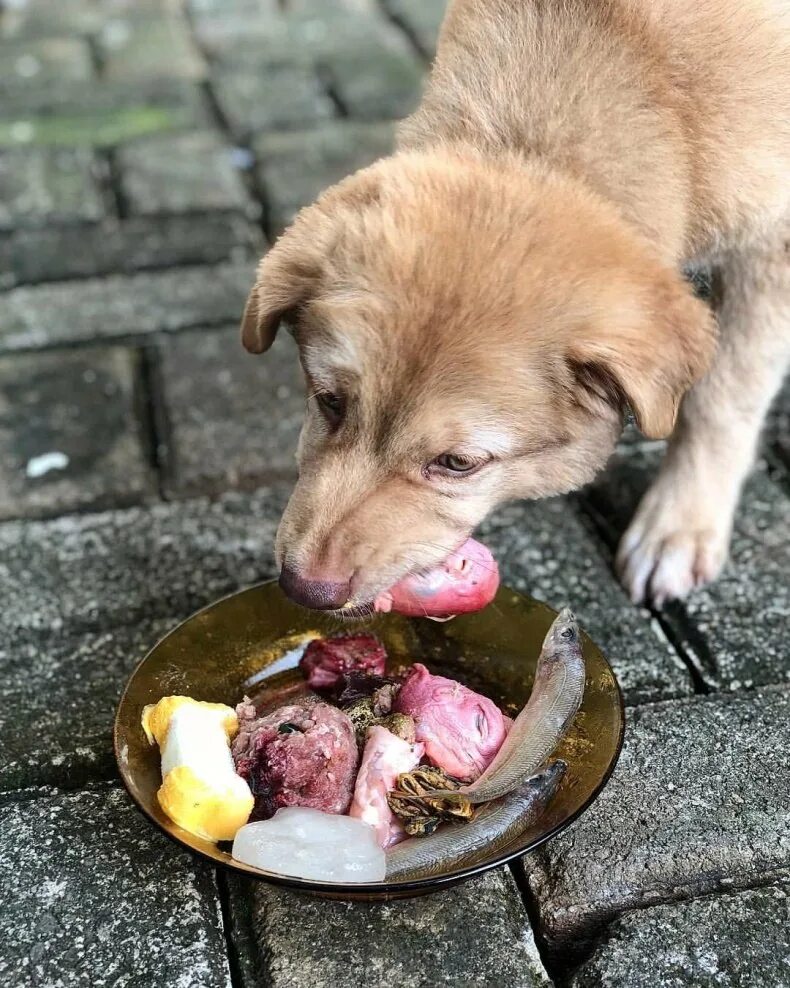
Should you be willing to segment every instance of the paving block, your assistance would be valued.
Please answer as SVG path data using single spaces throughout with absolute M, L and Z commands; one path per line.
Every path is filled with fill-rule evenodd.
M 25 226 L 44 226 L 99 220 L 105 213 L 105 205 L 99 181 L 100 167 L 94 155 L 86 149 L 64 149 L 21 148 L 0 151 L 0 230 Z
M 233 159 L 233 149 L 223 144 L 214 132 L 197 132 L 177 135 L 161 135 L 125 145 L 116 152 L 116 161 L 120 176 L 122 192 L 130 213 L 140 215 L 189 212 L 236 211 L 256 216 L 258 207 L 252 202 Z
M 72 37 L 43 39 L 25 42 L 0 42 L 0 93 L 16 88 L 42 84 L 59 85 L 64 79 L 77 80 L 87 80 L 93 76 L 93 66 L 87 42 L 82 38 Z
M 162 11 L 147 16 L 131 8 L 106 19 L 97 35 L 97 44 L 102 63 L 102 74 L 111 79 L 147 79 L 153 77 L 170 77 L 201 80 L 206 74 L 205 62 L 191 39 L 188 25 L 182 16 Z
M 225 988 L 230 982 L 216 886 L 210 869 L 178 849 L 143 819 L 117 787 L 103 787 L 71 795 L 25 794 L 0 809 L 0 885 L 5 893 L 0 922 L 3 950 L 0 959 L 0 979 L 4 985 L 68 985 L 72 988 L 105 988 L 122 985 L 156 985 L 165 988 Z
M 237 140 L 244 140 L 257 131 L 282 128 L 296 128 L 330 118 L 335 114 L 334 106 L 311 65 L 270 66 L 265 73 L 249 67 L 218 70 L 213 77 L 213 87 L 219 105 Z
M 667 605 L 664 616 L 703 680 L 713 689 L 738 689 L 789 681 L 790 673 L 787 657 L 790 646 L 790 584 L 786 576 L 790 570 L 790 498 L 759 466 L 745 486 L 735 521 L 730 560 L 717 582 L 693 593 L 680 605 Z M 605 474 L 591 487 L 588 497 L 616 534 L 623 529 L 658 466 L 662 450 L 658 444 L 636 444 L 614 458 Z
M 300 208 L 314 201 L 323 190 L 353 172 L 371 163 L 392 150 L 394 139 L 394 127 L 388 123 L 370 123 L 345 120 L 320 124 L 307 131 L 265 133 L 259 136 L 253 144 L 259 162 L 258 175 L 266 194 L 269 226 L 273 233 L 278 233 L 288 225 Z
M 28 40 L 46 40 L 57 38 L 85 36 L 97 30 L 102 20 L 101 7 L 93 0 L 60 0 L 56 3 L 46 0 L 13 0 L 9 3 L 4 3 L 0 23 L 0 37 L 21 44 Z
M 327 58 L 326 63 L 327 71 L 340 101 L 351 117 L 370 120 L 385 118 L 401 119 L 416 109 L 420 99 L 425 68 L 416 57 L 409 53 L 397 53 L 381 48 L 369 48 L 352 52 L 343 52 L 341 56 Z
M 173 331 L 202 325 L 223 324 L 239 319 L 253 281 L 254 269 L 252 264 L 227 263 L 210 267 L 194 266 L 127 276 L 111 276 L 76 282 L 17 288 L 0 297 L 0 351 L 150 334 L 159 331 Z
M 133 503 L 155 495 L 156 485 L 144 434 L 138 356 L 131 350 L 119 348 L 98 348 L 90 350 L 41 353 L 0 357 L 0 518 L 30 516 Z
M 404 26 L 415 39 L 424 55 L 431 58 L 435 52 L 440 26 L 443 20 L 447 5 L 446 0 L 384 0 L 385 7 L 392 17 Z
M 232 261 L 239 263 L 259 257 L 263 249 L 263 241 L 259 229 L 241 216 L 222 211 L 204 214 L 161 215 L 153 217 L 134 217 L 121 221 L 110 219 L 96 224 L 48 229 L 19 229 L 0 236 L 0 288 L 7 289 L 19 285 L 97 276 L 118 273 L 131 274 L 139 271 Z
M 279 0 L 187 0 L 186 6 L 195 37 L 202 50 L 213 58 L 229 53 L 240 43 L 245 43 L 251 40 L 262 41 L 269 37 L 271 23 L 282 21 Z
M 522 861 L 548 948 L 556 961 L 567 965 L 590 944 L 603 925 L 622 911 L 711 893 L 760 886 L 790 875 L 790 815 L 787 808 L 790 789 L 790 687 L 773 687 L 742 695 L 717 695 L 655 704 L 628 710 L 624 747 L 614 774 L 594 805 L 567 831 Z
M 481 527 L 480 536 L 492 550 L 499 563 L 503 581 L 519 590 L 526 591 L 557 609 L 567 604 L 573 607 L 585 629 L 601 648 L 612 664 L 627 702 L 632 704 L 689 695 L 694 691 L 690 674 L 647 611 L 633 607 L 614 576 L 608 551 L 583 515 L 577 502 L 570 497 L 534 502 L 521 502 L 498 510 Z
M 165 489 L 174 496 L 219 492 L 235 487 L 248 488 L 275 480 L 296 478 L 295 453 L 305 407 L 305 387 L 295 346 L 288 335 L 282 333 L 271 350 L 262 357 L 253 357 L 241 347 L 238 325 L 219 332 L 200 331 L 182 334 L 160 344 L 158 379 L 161 387 L 166 439 L 165 458 Z
M 112 729 L 115 709 L 128 676 L 151 646 L 172 627 L 167 619 L 150 620 L 144 618 L 133 626 L 109 627 L 106 631 L 69 634 L 57 629 L 17 634 L 0 642 L 0 792 L 51 784 L 71 791 L 89 781 L 114 778 L 117 771 L 113 752 Z
M 207 104 L 198 86 L 176 78 L 128 81 L 111 80 L 78 82 L 65 80 L 58 85 L 33 85 L 6 95 L 0 105 L 0 147 L 24 144 L 39 144 L 71 146 L 110 146 L 147 134 L 206 126 L 210 120 Z
M 317 988 L 377 988 L 387 982 L 407 988 L 434 988 L 439 985 L 508 985 L 517 988 L 547 988 L 551 984 L 538 954 L 526 913 L 510 873 L 500 869 L 436 895 L 382 904 L 353 904 L 306 897 L 233 877 L 230 883 L 232 934 L 241 958 L 241 986 L 249 988 L 265 983 L 273 988 L 299 988 L 307 983 Z
M 199 608 L 236 589 L 277 575 L 273 555 L 274 535 L 289 492 L 286 486 L 259 490 L 253 494 L 229 494 L 215 501 L 198 499 L 184 503 L 163 504 L 84 515 L 65 516 L 47 521 L 5 522 L 0 527 L 0 641 L 12 643 L 26 636 L 59 632 L 71 640 L 80 635 L 111 632 L 161 618 L 175 623 Z
M 704 988 L 764 988 L 769 985 L 780 987 L 790 984 L 790 887 L 779 885 L 769 888 L 701 899 L 628 913 L 615 920 L 607 932 L 605 940 L 571 980 L 571 988 L 655 988 L 661 986 Z

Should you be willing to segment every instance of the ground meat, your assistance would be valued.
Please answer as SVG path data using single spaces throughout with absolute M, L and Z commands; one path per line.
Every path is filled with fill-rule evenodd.
M 343 684 L 344 677 L 354 671 L 380 676 L 384 673 L 387 656 L 384 647 L 375 636 L 368 634 L 357 634 L 324 639 L 315 639 L 309 643 L 300 662 L 300 667 L 306 678 L 310 688 L 323 691 L 334 690 Z
M 351 801 L 358 761 L 358 752 L 353 725 L 342 711 L 328 704 L 308 699 L 298 704 L 287 705 L 259 718 L 254 706 L 246 700 L 236 707 L 240 723 L 239 732 L 231 747 L 237 773 L 248 782 L 256 801 L 250 820 L 268 819 L 281 807 L 304 806 L 332 813 L 346 813 Z

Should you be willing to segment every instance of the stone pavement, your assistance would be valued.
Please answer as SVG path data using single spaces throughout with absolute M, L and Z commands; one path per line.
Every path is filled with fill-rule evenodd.
M 738 518 L 731 563 L 721 581 L 686 602 L 654 611 L 632 607 L 611 573 L 612 548 L 661 453 L 656 445 L 628 436 L 604 477 L 574 498 L 505 507 L 486 523 L 485 532 L 509 582 L 555 604 L 571 601 L 618 671 L 628 706 L 628 731 L 620 763 L 601 798 L 572 828 L 533 856 L 442 895 L 381 906 L 321 902 L 217 872 L 171 845 L 140 817 L 118 783 L 111 752 L 111 719 L 124 680 L 146 649 L 167 627 L 221 594 L 274 574 L 271 539 L 291 481 L 303 394 L 294 355 L 285 338 L 265 360 L 248 359 L 238 345 L 236 328 L 257 256 L 299 209 L 325 186 L 388 150 L 395 120 L 414 106 L 435 42 L 443 3 L 433 0 L 5 0 L 0 21 L 0 684 L 0 985 L 204 988 L 483 985 L 656 988 L 669 985 L 790 987 L 790 390 L 779 399 Z

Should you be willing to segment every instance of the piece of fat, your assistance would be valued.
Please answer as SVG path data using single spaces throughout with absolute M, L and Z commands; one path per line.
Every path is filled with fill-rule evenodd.
M 143 710 L 142 725 L 150 743 L 159 743 L 161 755 L 162 784 L 157 794 L 160 805 L 170 819 L 185 830 L 209 841 L 232 840 L 239 828 L 245 824 L 252 810 L 254 799 L 247 782 L 236 774 L 230 750 L 230 741 L 238 729 L 238 719 L 233 709 L 223 704 L 206 703 L 186 697 L 164 697 L 156 705 L 149 705 Z
M 271 819 L 247 824 L 237 832 L 231 853 L 236 860 L 265 871 L 315 881 L 342 883 L 383 882 L 386 872 L 386 856 L 378 842 L 374 828 L 361 820 L 305 807 L 280 808 Z

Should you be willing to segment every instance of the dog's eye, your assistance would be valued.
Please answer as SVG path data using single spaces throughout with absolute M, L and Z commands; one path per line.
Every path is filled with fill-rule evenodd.
M 316 399 L 323 413 L 329 422 L 334 425 L 340 422 L 343 416 L 345 409 L 345 403 L 343 397 L 337 394 L 328 392 L 320 392 L 316 395 Z
M 482 465 L 480 460 L 462 454 L 446 453 L 434 459 L 429 465 L 429 468 L 443 472 L 457 475 L 464 474 L 468 474 L 474 471 Z

